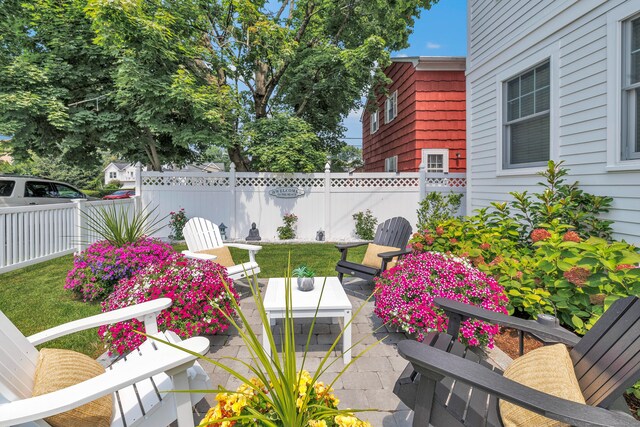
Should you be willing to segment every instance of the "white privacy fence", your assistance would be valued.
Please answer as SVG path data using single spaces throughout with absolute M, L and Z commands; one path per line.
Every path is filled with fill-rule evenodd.
M 407 173 L 330 173 L 328 169 L 323 173 L 299 174 L 236 172 L 232 166 L 231 172 L 203 173 L 163 172 L 137 172 L 136 194 L 141 194 L 142 206 L 157 207 L 158 215 L 163 216 L 184 208 L 188 217 L 199 216 L 228 227 L 226 235 L 231 239 L 244 239 L 248 234 L 251 224 L 255 222 L 263 239 L 267 241 L 277 240 L 277 228 L 283 224 L 283 214 L 292 213 L 298 216 L 297 239 L 314 240 L 318 231 L 325 232 L 325 240 L 334 241 L 346 240 L 355 238 L 353 213 L 370 209 L 379 222 L 395 216 L 405 217 L 414 225 L 417 221 L 418 202 L 430 191 L 464 193 L 466 189 L 466 174 L 427 174 L 423 171 Z M 156 234 L 165 239 L 171 232 L 166 226 Z M 465 205 L 463 201 L 461 215 Z
M 78 251 L 99 239 L 97 234 L 87 229 L 87 217 L 97 218 L 101 207 L 112 206 L 131 216 L 139 203 L 136 198 L 122 200 L 106 201 L 94 201 L 76 200 L 72 203 L 65 203 L 45 205 L 0 208 L 0 273 L 8 271 Z

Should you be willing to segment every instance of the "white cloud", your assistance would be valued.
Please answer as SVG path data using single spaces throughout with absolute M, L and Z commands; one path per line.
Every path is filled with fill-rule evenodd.
M 427 42 L 426 48 L 429 49 L 440 49 L 441 47 L 441 45 L 433 42 Z

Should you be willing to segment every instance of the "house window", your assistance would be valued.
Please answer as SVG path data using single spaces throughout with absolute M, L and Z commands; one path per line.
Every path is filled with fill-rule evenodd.
M 623 88 L 622 123 L 623 141 L 622 145 L 623 151 L 622 156 L 623 160 L 636 159 L 640 159 L 640 15 L 623 23 Z
M 395 91 L 386 99 L 385 106 L 385 123 L 391 122 L 397 115 L 397 91 Z
M 393 157 L 386 158 L 385 161 L 385 172 L 397 172 L 398 168 L 397 169 L 398 157 L 396 156 L 391 156 Z
M 373 134 L 379 129 L 379 112 L 377 109 L 375 112 L 371 114 L 370 119 L 370 133 Z
M 538 166 L 544 165 L 550 158 L 550 62 L 546 62 L 524 72 L 505 83 L 505 101 L 503 167 L 508 168 L 516 168 Z
M 116 179 L 117 177 L 117 173 L 115 172 L 109 172 L 109 179 Z
M 449 168 L 448 159 L 449 161 L 448 149 L 422 149 L 422 160 L 425 166 L 425 171 L 428 173 L 449 173 Z

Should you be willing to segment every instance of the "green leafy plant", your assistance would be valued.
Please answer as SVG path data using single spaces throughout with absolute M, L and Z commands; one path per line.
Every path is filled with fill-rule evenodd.
M 377 218 L 372 214 L 371 210 L 368 209 L 365 211 L 358 212 L 352 215 L 356 223 L 355 226 L 355 232 L 356 236 L 363 240 L 373 240 L 375 233 L 375 228 L 377 224 Z
M 418 218 L 417 229 L 422 230 L 434 227 L 441 222 L 455 217 L 460 207 L 463 194 L 453 192 L 445 194 L 441 192 L 431 192 L 426 195 L 424 199 L 420 201 L 417 212 Z
M 262 338 L 251 328 L 250 323 L 233 297 L 229 311 L 214 301 L 210 301 L 237 330 L 251 356 L 252 364 L 247 363 L 235 357 L 209 358 L 196 353 L 191 354 L 214 365 L 244 383 L 236 393 L 223 387 L 210 391 L 218 394 L 216 399 L 221 402 L 237 403 L 230 411 L 227 405 L 217 405 L 210 410 L 200 426 L 213 427 L 222 426 L 226 420 L 239 426 L 300 427 L 323 425 L 320 421 L 325 421 L 326 426 L 337 427 L 345 426 L 370 427 L 369 423 L 358 420 L 353 413 L 364 409 L 339 410 L 331 393 L 333 385 L 355 361 L 379 342 L 369 345 L 354 357 L 351 362 L 341 369 L 330 383 L 325 385 L 318 380 L 338 359 L 332 359 L 332 353 L 340 341 L 344 331 L 340 332 L 321 360 L 313 376 L 305 371 L 308 350 L 313 334 L 317 313 L 317 307 L 306 341 L 301 363 L 297 362 L 292 306 L 292 287 L 291 274 L 285 276 L 285 316 L 283 320 L 282 351 L 280 355 L 271 328 L 265 330 L 270 352 L 266 351 L 262 344 Z M 253 298 L 262 324 L 269 325 L 262 298 L 255 289 L 251 288 Z M 230 366 L 229 361 L 239 364 L 250 371 L 252 379 Z M 158 339 L 152 338 L 176 348 L 181 346 Z M 354 319 L 365 304 L 354 313 Z M 307 393 L 300 393 L 301 388 L 306 388 Z M 321 293 L 325 288 L 326 280 L 322 286 Z M 359 340 L 354 346 L 363 341 Z
M 176 212 L 170 212 L 170 217 L 169 226 L 171 230 L 171 234 L 169 236 L 170 239 L 175 240 L 184 240 L 183 230 L 188 220 L 184 208 L 182 208 Z
M 139 241 L 142 237 L 151 235 L 163 227 L 159 224 L 163 222 L 166 217 L 158 218 L 158 215 L 152 216 L 158 207 L 149 210 L 146 208 L 139 210 L 132 210 L 131 206 L 116 205 L 115 203 L 111 203 L 107 206 L 100 206 L 94 209 L 81 212 L 86 221 L 85 229 L 96 234 L 113 245 L 119 247 Z
M 305 265 L 301 265 L 292 271 L 292 275 L 295 277 L 302 278 L 310 278 L 315 277 L 315 273 L 312 269 Z
M 279 239 L 283 240 L 290 239 L 294 239 L 296 236 L 296 226 L 298 218 L 295 214 L 291 213 L 283 215 L 283 219 L 284 225 L 279 227 L 277 227 L 277 231 Z

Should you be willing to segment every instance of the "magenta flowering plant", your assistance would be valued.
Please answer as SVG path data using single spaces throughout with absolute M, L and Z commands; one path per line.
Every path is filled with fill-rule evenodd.
M 147 265 L 163 261 L 175 253 L 174 248 L 160 240 L 144 237 L 134 242 L 118 247 L 105 240 L 96 242 L 74 257 L 74 265 L 67 275 L 64 287 L 70 290 L 85 301 L 103 300 L 113 291 L 114 287 L 120 280 L 129 278 Z
M 434 252 L 425 252 L 408 255 L 395 267 L 384 272 L 376 281 L 375 313 L 386 323 L 416 336 L 418 341 L 423 341 L 426 334 L 431 331 L 446 332 L 448 320 L 443 311 L 433 304 L 434 297 L 442 297 L 474 305 L 506 315 L 508 300 L 503 288 L 491 277 L 475 268 L 467 260 L 446 254 Z M 461 323 L 459 340 L 467 346 L 488 346 L 493 349 L 493 336 L 499 332 L 499 326 L 473 319 L 469 319 Z
M 232 301 L 234 297 L 237 302 L 238 295 L 233 286 L 232 280 L 227 277 L 226 268 L 210 261 L 192 259 L 188 259 L 181 254 L 175 253 L 164 260 L 151 264 L 127 280 L 123 280 L 116 287 L 114 291 L 102 304 L 103 313 L 128 306 L 164 297 L 171 298 L 174 304 L 159 313 L 158 320 L 159 329 L 163 331 L 169 330 L 174 332 L 183 339 L 196 335 L 213 334 L 227 330 L 230 324 L 223 312 L 232 317 L 236 314 Z M 110 353 L 124 354 L 138 347 L 147 337 L 136 332 L 144 332 L 144 324 L 134 319 L 100 327 L 98 333 L 103 342 L 107 345 Z

